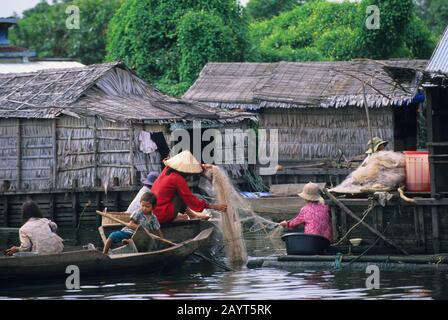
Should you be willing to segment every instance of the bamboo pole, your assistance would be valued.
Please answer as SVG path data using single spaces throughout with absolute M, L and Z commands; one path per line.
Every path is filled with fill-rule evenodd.
M 360 223 L 373 233 L 382 239 L 386 242 L 394 247 L 406 255 L 410 255 L 405 250 L 386 237 L 380 232 L 365 222 L 363 221 L 357 216 L 347 207 L 327 190 L 328 189 L 323 189 L 323 193 L 326 195 L 337 205 L 348 215 Z

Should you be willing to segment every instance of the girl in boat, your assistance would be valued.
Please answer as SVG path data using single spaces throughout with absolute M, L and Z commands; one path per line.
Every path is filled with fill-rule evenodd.
M 188 185 L 186 179 L 189 175 L 202 173 L 205 170 L 210 170 L 213 166 L 209 164 L 200 164 L 198 160 L 192 155 L 190 151 L 186 150 L 169 159 L 164 160 L 165 167 L 152 186 L 151 190 L 157 197 L 157 204 L 154 213 L 161 224 L 175 220 L 194 219 L 209 219 L 208 215 L 201 212 L 207 208 L 224 211 L 228 208 L 225 204 L 211 204 L 204 200 L 200 199 L 193 194 Z
M 163 234 L 160 229 L 160 225 L 156 217 L 153 213 L 153 210 L 156 204 L 157 200 L 156 196 L 150 192 L 146 192 L 141 196 L 140 201 L 140 205 L 139 209 L 135 211 L 131 214 L 130 221 L 122 230 L 113 232 L 110 234 L 108 239 L 105 244 L 103 251 L 104 254 L 108 254 L 109 250 L 113 243 L 117 244 L 118 243 L 123 242 L 123 244 L 128 244 L 128 239 L 132 238 L 132 237 L 139 226 L 140 225 L 149 231 L 154 231 L 155 234 L 161 238 L 163 238 Z
M 305 185 L 302 192 L 298 195 L 306 201 L 307 203 L 300 211 L 296 217 L 288 221 L 282 221 L 280 224 L 283 228 L 294 229 L 298 227 L 299 225 L 304 224 L 304 234 L 313 234 L 322 236 L 326 238 L 331 242 L 332 240 L 332 222 L 329 208 L 324 204 L 324 200 L 319 193 L 319 186 L 314 183 L 310 182 Z
M 35 254 L 53 254 L 63 252 L 63 240 L 56 234 L 57 226 L 54 222 L 48 219 L 44 218 L 37 204 L 31 200 L 23 204 L 22 209 L 22 218 L 23 224 L 19 231 L 19 236 L 21 244 L 20 246 L 14 246 L 6 250 L 5 254 L 9 256 L 14 255 L 20 256 L 22 252 L 31 252 Z

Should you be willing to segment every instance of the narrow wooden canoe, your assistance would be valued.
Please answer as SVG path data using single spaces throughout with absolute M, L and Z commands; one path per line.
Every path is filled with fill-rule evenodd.
M 196 251 L 202 247 L 206 246 L 212 235 L 213 231 L 213 227 L 204 228 L 205 225 L 200 222 L 193 222 L 187 223 L 177 223 L 168 227 L 171 229 L 167 234 L 176 234 L 178 239 L 183 236 L 188 236 L 189 238 L 183 240 L 176 245 L 165 249 L 150 252 L 119 254 L 109 256 L 96 249 L 89 249 L 71 250 L 58 254 L 43 255 L 20 257 L 0 257 L 0 281 L 6 280 L 34 278 L 37 279 L 60 278 L 67 277 L 66 270 L 68 266 L 74 265 L 79 268 L 81 276 L 94 274 L 101 276 L 114 273 L 142 272 L 146 273 L 158 271 L 173 266 L 177 266 Z M 179 233 L 176 232 L 176 226 Z M 169 240 L 177 240 L 172 238 Z

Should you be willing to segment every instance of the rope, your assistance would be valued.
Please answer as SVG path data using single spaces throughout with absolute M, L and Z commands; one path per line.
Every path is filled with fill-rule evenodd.
M 364 221 L 364 220 L 368 215 L 376 206 L 376 204 L 372 201 L 367 209 L 363 212 L 362 217 L 362 219 L 350 228 L 346 233 L 334 246 L 340 245 L 343 241 L 350 233 L 351 231 Z

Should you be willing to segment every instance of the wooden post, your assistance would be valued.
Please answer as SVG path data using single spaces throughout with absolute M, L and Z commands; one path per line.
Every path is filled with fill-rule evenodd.
M 49 214 L 52 220 L 54 221 L 56 218 L 56 214 L 55 216 L 56 211 L 55 204 L 55 199 L 56 195 L 53 193 L 50 194 L 49 203 Z
M 440 243 L 439 232 L 440 234 L 439 227 L 439 221 L 438 208 L 436 205 L 432 205 L 434 206 L 431 206 L 432 226 L 432 235 L 433 247 L 433 251 L 435 254 L 440 252 Z
M 379 230 L 383 231 L 384 229 L 384 208 L 382 207 L 378 207 L 374 209 L 376 212 L 376 225 L 377 225 L 376 229 Z M 384 244 L 384 240 L 380 238 L 379 243 L 382 247 Z
M 120 211 L 119 202 L 119 192 L 114 192 L 114 198 L 113 196 L 114 202 L 114 207 L 116 212 Z
M 129 132 L 129 139 L 130 149 L 129 147 L 130 153 L 129 155 L 130 159 L 130 167 L 131 165 L 130 172 L 130 185 L 134 185 L 135 181 L 135 177 L 136 173 L 135 174 L 134 157 L 134 129 L 132 121 L 129 125 L 130 125 Z
M 418 210 L 418 219 L 420 234 L 420 240 L 422 244 L 425 248 L 425 253 L 427 250 L 426 233 L 426 229 L 424 219 L 424 208 L 420 206 L 419 206 L 417 210 Z
M 363 221 L 348 208 L 340 201 L 326 189 L 323 189 L 323 192 L 336 204 L 347 214 L 359 222 L 369 230 L 389 244 L 393 246 L 404 254 L 409 255 L 405 250 L 387 238 L 380 232 L 365 222 Z
M 57 128 L 56 119 L 53 119 L 52 126 L 52 133 L 53 153 L 53 168 L 52 172 L 53 180 L 52 178 L 53 189 L 57 189 L 57 176 L 58 172 L 57 163 L 58 156 L 57 155 L 58 150 L 57 145 Z
M 9 227 L 9 204 L 8 197 L 6 194 L 4 197 L 4 209 L 3 213 L 4 217 L 4 227 Z
M 79 213 L 79 198 L 77 193 L 76 192 L 72 194 L 72 201 L 73 219 L 73 226 L 75 229 L 78 225 L 79 221 L 78 211 Z
M 339 239 L 338 226 L 338 222 L 337 224 L 338 219 L 337 215 L 338 213 L 336 209 L 337 208 L 331 207 L 332 228 L 333 230 L 333 241 L 338 241 Z
M 95 196 L 96 210 L 98 211 L 102 211 L 103 209 L 101 205 L 101 194 L 100 192 L 96 192 Z M 101 225 L 102 221 L 102 220 L 101 216 L 98 216 L 98 224 Z
M 347 221 L 347 215 L 345 214 L 340 210 L 337 211 L 340 213 L 340 218 L 341 226 L 340 224 L 341 233 L 341 237 L 342 237 L 346 234 L 348 230 Z M 347 238 L 343 240 L 342 244 L 346 244 L 348 243 L 348 239 Z
M 413 207 L 414 223 L 414 230 L 416 241 L 416 245 L 419 246 L 421 245 L 421 241 L 420 243 L 421 237 L 421 233 L 419 225 L 418 212 L 418 207 L 416 206 Z
M 22 159 L 21 153 L 22 155 L 21 143 L 22 139 L 21 134 L 21 120 L 19 119 L 17 119 L 17 160 L 16 164 L 17 178 L 17 189 L 20 190 L 21 188 L 21 173 L 21 157 Z

